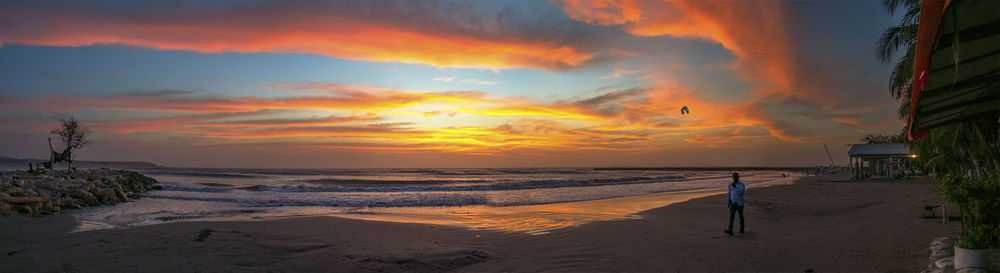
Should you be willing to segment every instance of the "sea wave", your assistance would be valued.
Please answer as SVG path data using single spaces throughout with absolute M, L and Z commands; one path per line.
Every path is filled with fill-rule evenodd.
M 516 168 L 506 169 L 502 168 L 440 169 L 314 169 L 251 169 L 217 168 L 155 168 L 142 171 L 149 174 L 230 178 L 254 178 L 274 176 L 297 175 L 361 175 L 366 176 L 388 174 L 408 174 L 428 176 L 497 176 L 515 174 L 582 174 L 594 172 L 591 168 Z
M 180 176 L 197 177 L 220 178 L 236 179 L 241 178 L 265 178 L 269 176 L 251 174 L 227 173 L 225 172 L 203 172 L 189 171 L 185 172 L 173 170 L 172 171 L 152 170 L 147 170 L 142 173 L 149 175 L 167 175 Z
M 312 179 L 310 184 L 286 185 L 271 185 L 233 186 L 229 187 L 219 184 L 214 184 L 210 186 L 199 186 L 204 184 L 162 183 L 162 190 L 190 192 L 222 192 L 241 191 L 264 192 L 479 192 L 517 190 L 563 188 L 653 183 L 695 181 L 726 178 L 729 176 L 706 176 L 689 178 L 684 176 L 651 176 L 649 177 L 636 177 L 585 179 L 549 180 L 534 180 L 507 182 L 496 182 L 483 180 L 467 181 L 439 180 L 374 180 L 352 179 L 321 179 L 322 183 Z
M 416 207 L 485 205 L 489 204 L 488 199 L 484 196 L 477 194 L 461 194 L 457 193 L 443 194 L 407 194 L 375 197 L 371 196 L 332 196 L 321 194 L 305 194 L 301 193 L 281 195 L 265 194 L 259 195 L 253 194 L 217 195 L 180 195 L 159 193 L 146 196 L 146 198 L 190 201 L 221 202 L 234 203 L 244 207 L 270 207 L 303 206 L 342 207 Z
M 437 185 L 444 184 L 467 183 L 491 183 L 498 182 L 495 180 L 470 179 L 464 180 L 447 180 L 431 179 L 413 180 L 391 179 L 355 179 L 333 178 L 319 178 L 317 179 L 308 179 L 294 180 L 294 182 L 300 182 L 314 184 L 323 184 L 321 185 L 331 184 L 347 186 L 358 186 L 362 187 L 367 186 L 395 186 L 418 185 Z

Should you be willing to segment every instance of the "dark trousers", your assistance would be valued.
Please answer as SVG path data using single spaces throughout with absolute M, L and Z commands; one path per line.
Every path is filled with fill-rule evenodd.
M 745 222 L 743 208 L 744 210 L 744 206 L 738 206 L 734 204 L 730 203 L 729 206 L 729 221 L 727 230 L 731 231 L 733 230 L 734 218 L 736 212 L 740 213 L 739 214 L 740 226 L 740 232 L 744 231 Z

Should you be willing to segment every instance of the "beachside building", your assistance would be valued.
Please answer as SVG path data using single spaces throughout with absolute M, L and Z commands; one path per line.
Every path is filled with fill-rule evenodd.
M 892 178 L 898 175 L 905 175 L 908 170 L 917 169 L 916 155 L 911 153 L 908 145 L 901 143 L 893 143 L 891 144 L 853 144 L 848 152 L 851 178 L 856 179 L 879 178 Z
M 913 83 L 908 124 L 908 136 L 912 141 L 929 135 L 930 130 L 951 124 L 967 122 L 971 119 L 996 120 L 1000 113 L 1000 11 L 1000 1 L 972 1 L 924 0 L 922 4 L 919 20 L 918 38 L 915 47 Z

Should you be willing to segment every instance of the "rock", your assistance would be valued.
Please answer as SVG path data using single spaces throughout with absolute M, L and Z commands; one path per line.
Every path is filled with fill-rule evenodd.
M 954 257 L 944 257 L 946 258 L 937 259 L 939 260 L 935 261 L 935 266 L 938 268 L 944 269 L 944 268 L 953 266 L 954 264 Z
M 978 268 L 962 268 L 964 269 L 959 269 L 955 272 L 958 273 L 990 273 L 987 270 Z
M 36 189 L 37 195 L 37 196 L 48 197 L 54 196 L 53 195 L 51 190 L 38 189 L 37 191 Z
M 942 269 L 938 268 L 929 268 L 920 272 L 922 273 L 943 273 L 944 271 Z
M 25 205 L 17 205 L 13 208 L 17 211 L 24 214 L 31 215 L 32 215 L 32 211 L 33 213 L 31 206 Z
M 120 188 L 117 188 L 113 190 L 115 194 L 116 199 L 120 202 L 124 202 L 128 201 L 128 197 L 126 195 Z
M 57 212 L 61 210 L 61 206 L 59 204 L 59 197 L 54 197 L 56 198 L 52 198 L 45 202 L 42 206 L 42 210 L 46 212 Z
M 6 203 L 0 202 L 0 214 L 1 214 L 5 216 L 15 215 L 15 213 L 11 205 Z
M 24 184 L 23 180 L 18 179 L 14 179 L 13 181 L 13 185 L 17 187 L 23 187 L 24 185 Z
M 951 244 L 951 240 L 947 237 L 939 237 L 934 239 L 931 243 L 931 248 L 946 246 L 950 246 Z
M 53 203 L 55 206 L 62 207 L 66 207 L 70 205 L 71 205 L 70 199 L 71 200 L 73 199 L 66 197 L 56 197 L 54 198 L 53 199 Z
M 211 234 L 211 233 L 215 231 L 212 229 L 203 229 L 205 230 L 201 230 L 201 231 L 195 240 L 200 242 L 201 241 L 205 241 Z
M 77 193 L 77 198 L 79 198 L 85 205 L 90 206 L 97 206 L 101 204 L 99 200 L 94 195 L 89 192 L 83 190 L 79 190 Z
M 953 249 L 949 248 L 945 248 L 943 247 L 941 248 L 931 248 L 932 252 L 931 257 L 936 259 L 934 260 L 936 260 L 940 258 L 951 256 L 953 256 Z
M 96 191 L 95 194 L 97 196 L 101 203 L 108 205 L 112 205 L 117 203 L 117 198 L 113 190 L 105 188 Z

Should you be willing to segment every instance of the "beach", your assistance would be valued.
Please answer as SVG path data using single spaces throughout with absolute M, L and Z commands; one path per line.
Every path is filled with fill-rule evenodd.
M 1000 124 L 1000 1 L 900 0 L 860 1 L 591 1 L 570 0 L 524 1 L 75 1 L 6 1 L 0 4 L 0 162 L 0 272 L 938 272 L 1000 272 Z
M 723 196 L 712 195 L 641 212 L 634 219 L 593 222 L 537 235 L 493 230 L 475 230 L 458 226 L 359 220 L 336 217 L 299 217 L 262 221 L 184 222 L 70 233 L 78 225 L 71 215 L 56 215 L 37 218 L 17 217 L 0 218 L 0 239 L 4 255 L 0 255 L 0 272 L 134 272 L 295 272 L 316 271 L 385 272 L 490 271 L 625 271 L 724 272 L 728 271 L 913 272 L 924 270 L 929 252 L 927 244 L 956 227 L 942 224 L 939 219 L 922 219 L 917 216 L 922 206 L 944 204 L 934 183 L 927 179 L 892 182 L 848 182 L 837 176 L 808 176 L 790 184 L 748 189 L 747 198 L 747 233 L 724 236 L 727 210 Z M 195 240 L 205 229 L 209 235 L 202 241 Z

